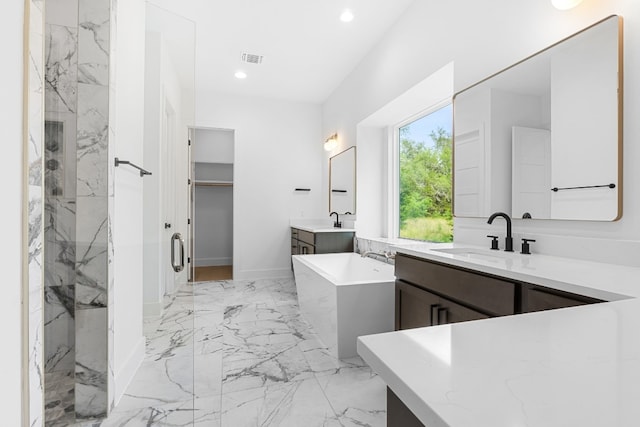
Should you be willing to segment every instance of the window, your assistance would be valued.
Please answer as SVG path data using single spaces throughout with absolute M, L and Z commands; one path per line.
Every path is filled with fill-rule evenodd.
M 398 237 L 410 239 L 439 242 L 451 242 L 453 238 L 452 193 L 452 106 L 449 104 L 398 128 L 398 138 L 399 222 Z

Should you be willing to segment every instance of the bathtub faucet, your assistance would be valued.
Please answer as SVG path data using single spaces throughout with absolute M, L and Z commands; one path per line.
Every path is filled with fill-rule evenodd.
M 361 254 L 362 257 L 372 257 L 374 256 L 383 257 L 387 260 L 394 260 L 396 254 L 389 251 L 380 252 L 370 251 L 366 251 Z

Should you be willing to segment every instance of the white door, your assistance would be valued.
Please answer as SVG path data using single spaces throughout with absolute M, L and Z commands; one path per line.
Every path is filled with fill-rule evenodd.
M 529 217 L 535 219 L 550 219 L 551 209 L 551 134 L 549 130 L 521 127 L 512 127 L 512 217 L 517 218 Z

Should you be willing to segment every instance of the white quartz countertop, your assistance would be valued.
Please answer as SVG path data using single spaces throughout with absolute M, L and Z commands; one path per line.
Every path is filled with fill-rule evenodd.
M 611 302 L 365 336 L 358 338 L 358 352 L 427 427 L 567 427 L 640 426 L 640 298 L 640 269 L 536 254 L 530 255 L 495 253 L 484 256 L 486 249 L 448 244 L 414 244 L 392 248 L 398 252 L 508 278 L 604 299 Z M 459 248 L 459 253 L 444 253 L 437 250 Z M 465 253 L 464 248 L 477 249 Z
M 290 227 L 294 228 L 314 233 L 320 233 L 343 232 L 355 232 L 355 229 L 349 228 L 336 228 L 331 225 L 323 224 L 298 224 L 292 223 Z

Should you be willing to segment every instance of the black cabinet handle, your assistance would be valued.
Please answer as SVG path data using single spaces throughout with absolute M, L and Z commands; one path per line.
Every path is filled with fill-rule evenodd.
M 430 307 L 430 324 L 431 326 L 438 325 L 438 319 L 439 315 L 438 314 L 440 305 L 438 304 L 432 304 Z
M 444 307 L 438 309 L 438 314 L 437 312 L 438 318 L 438 324 L 442 325 L 443 324 L 447 324 L 448 322 L 448 309 Z

